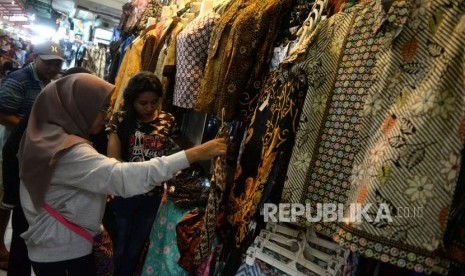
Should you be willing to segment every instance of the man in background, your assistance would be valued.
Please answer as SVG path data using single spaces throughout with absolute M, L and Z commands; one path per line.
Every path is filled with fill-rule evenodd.
M 4 79 L 0 88 L 0 123 L 4 129 L 4 134 L 0 141 L 0 146 L 3 146 L 4 141 L 8 138 L 10 132 L 16 128 L 22 118 L 31 111 L 33 103 L 40 92 L 49 82 L 57 76 L 61 69 L 63 61 L 63 52 L 58 44 L 49 41 L 34 46 L 33 63 L 32 63 L 10 74 Z M 10 210 L 14 209 L 12 223 L 14 228 L 23 229 L 25 224 L 27 230 L 27 223 L 22 212 L 20 205 L 9 197 L 10 200 L 3 200 L 0 206 L 0 269 L 9 270 L 8 275 L 26 275 L 28 270 L 30 276 L 30 263 L 27 265 L 22 263 L 28 261 L 27 251 L 18 254 L 10 256 L 5 246 L 4 238 L 10 214 Z M 0 195 L 3 197 L 3 190 Z M 20 254 L 27 254 L 24 256 Z
M 63 61 L 63 53 L 59 45 L 49 41 L 35 46 L 33 58 L 34 62 L 23 68 L 12 73 L 4 80 L 0 89 L 0 124 L 4 125 L 8 131 L 17 125 L 22 117 L 31 110 L 33 104 L 39 92 L 60 72 Z

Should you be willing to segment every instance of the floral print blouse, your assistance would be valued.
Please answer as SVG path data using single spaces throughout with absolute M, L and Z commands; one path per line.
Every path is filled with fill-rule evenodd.
M 316 136 L 309 149 L 294 158 L 291 166 L 305 174 L 305 179 L 300 202 L 312 204 L 321 203 L 343 203 L 345 216 L 349 218 L 349 204 L 362 204 L 369 207 L 368 214 L 371 219 L 339 223 L 321 222 L 307 224 L 361 255 L 419 272 L 446 274 L 450 265 L 448 254 L 454 253 L 443 248 L 442 241 L 448 221 L 458 177 L 464 143 L 465 111 L 464 65 L 465 43 L 465 1 L 433 0 L 396 0 L 386 12 L 380 0 L 374 0 L 369 3 L 353 7 L 347 12 L 353 16 L 352 25 L 336 46 L 342 50 L 336 69 L 336 79 L 322 79 L 318 74 L 333 65 L 323 58 L 320 67 L 308 76 L 316 81 L 331 82 L 330 93 L 320 99 L 309 93 L 306 100 L 315 102 L 314 111 L 320 110 L 323 117 L 310 116 L 301 124 L 296 140 L 314 131 Z M 391 219 L 383 218 L 376 220 L 379 209 L 384 215 L 389 214 Z M 414 218 L 406 212 L 421 209 Z
M 124 145 L 124 139 L 121 129 L 121 125 L 124 120 L 125 111 L 120 111 L 115 113 L 114 113 L 110 122 L 106 127 L 106 131 L 110 133 L 116 133 L 121 140 L 121 156 L 123 161 L 128 162 L 132 162 L 147 161 L 154 157 L 158 157 L 171 154 L 179 150 L 179 148 L 170 137 L 175 125 L 174 115 L 162 111 L 153 121 L 146 123 L 137 120 L 135 132 L 130 135 L 127 145 Z

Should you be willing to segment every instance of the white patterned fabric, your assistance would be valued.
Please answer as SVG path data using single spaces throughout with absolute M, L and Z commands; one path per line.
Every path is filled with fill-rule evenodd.
M 452 203 L 456 187 L 461 187 L 458 178 L 465 138 L 465 91 L 464 79 L 465 1 L 433 0 L 396 0 L 387 11 L 380 0 L 375 0 L 363 6 L 356 6 L 344 14 L 353 18 L 348 34 L 335 45 L 342 54 L 336 67 L 324 57 L 319 60 L 318 50 L 310 58 L 317 66 L 307 76 L 309 83 L 319 84 L 320 90 L 308 91 L 300 124 L 283 194 L 283 198 L 289 202 L 309 203 L 312 209 L 319 203 L 344 204 L 344 217 L 349 218 L 349 207 L 359 203 L 367 208 L 368 219 L 347 223 L 305 222 L 323 235 L 330 236 L 341 244 L 364 257 L 372 258 L 404 268 L 427 274 L 435 273 L 446 275 L 451 264 L 447 257 L 461 258 L 456 252 L 444 249 L 443 243 L 446 227 L 450 222 L 448 213 L 456 207 Z M 327 37 L 335 37 L 336 32 L 323 33 L 317 29 L 306 51 L 314 51 L 314 45 Z M 390 215 L 390 219 L 379 217 L 377 212 Z M 336 76 L 324 73 L 335 68 Z M 332 46 L 323 49 L 330 53 Z M 315 103 L 308 109 L 311 101 Z
M 281 70 L 284 72 L 301 70 L 306 73 L 309 83 L 306 98 L 303 107 L 295 143 L 288 169 L 287 176 L 284 186 L 282 198 L 282 202 L 291 203 L 300 203 L 306 187 L 306 179 L 307 173 L 310 169 L 310 163 L 314 154 L 313 148 L 318 140 L 319 129 L 324 119 L 325 106 L 333 86 L 334 80 L 338 72 L 337 68 L 339 64 L 342 48 L 338 46 L 344 42 L 352 26 L 355 13 L 340 13 L 333 16 L 330 19 L 321 21 L 307 45 L 283 61 Z
M 211 34 L 215 25 L 218 22 L 219 16 L 216 12 L 212 12 L 204 16 L 193 20 L 177 37 L 176 52 L 176 60 L 177 68 L 173 104 L 180 107 L 187 108 L 192 108 L 195 102 L 196 96 L 201 87 L 201 81 L 203 77 L 208 55 L 208 48 Z
M 106 55 L 106 50 L 107 49 L 96 46 L 92 46 L 87 48 L 86 56 L 85 56 L 81 66 L 89 70 L 93 74 L 101 78 L 105 77 L 104 76 L 104 74 Z

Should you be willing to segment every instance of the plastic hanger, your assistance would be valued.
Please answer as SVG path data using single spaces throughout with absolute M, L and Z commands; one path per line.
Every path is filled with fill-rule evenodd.
M 323 11 L 327 9 L 329 2 L 329 0 L 317 0 L 314 4 L 312 9 L 304 23 L 303 27 L 298 31 L 297 35 L 304 35 L 304 38 L 312 33 L 316 26 L 321 20 L 323 15 Z
M 197 14 L 200 12 L 201 6 L 202 3 L 200 2 L 192 2 L 191 5 L 189 12 Z
M 256 243 L 256 247 L 259 248 L 266 248 L 279 254 L 287 258 L 287 259 L 294 260 L 297 258 L 297 254 L 301 251 L 302 244 L 299 242 L 295 240 L 290 240 L 286 243 L 292 248 L 293 245 L 297 245 L 297 251 L 292 251 L 286 248 L 280 246 L 268 239 L 262 237 L 258 237 L 255 241 Z
M 270 232 L 266 230 L 262 230 L 258 236 L 264 240 L 267 240 L 274 241 L 280 244 L 290 244 L 295 243 L 293 244 L 300 242 L 301 240 L 294 239 L 290 239 L 286 237 Z M 288 245 L 291 247 L 292 247 L 292 245 Z M 294 252 L 295 253 L 298 251 Z
M 188 12 L 184 13 L 183 17 L 181 17 L 181 21 L 184 26 L 186 26 L 196 18 L 194 17 L 196 17 L 194 13 L 186 13 Z
M 313 248 L 307 245 L 304 251 L 304 252 L 318 259 L 327 263 L 332 259 L 332 256 L 325 253 L 317 249 Z M 304 256 L 305 258 L 305 255 Z
M 153 17 L 148 17 L 146 25 L 146 29 L 147 29 L 152 26 L 156 24 L 157 19 Z
M 309 14 L 303 25 L 297 33 L 299 40 L 297 44 L 291 53 L 291 55 L 295 53 L 298 49 L 306 47 L 311 36 L 317 25 L 321 20 L 323 16 L 323 11 L 328 8 L 329 0 L 316 0 L 313 6 L 312 10 Z
M 201 5 L 199 15 L 201 17 L 205 15 L 210 12 L 213 8 L 214 4 L 214 1 L 212 0 L 202 0 L 201 3 Z
M 254 258 L 258 258 L 263 261 L 284 272 L 290 275 L 297 276 L 306 276 L 306 274 L 299 272 L 301 271 L 296 271 L 289 267 L 285 264 L 280 262 L 265 254 L 260 252 L 250 251 L 248 249 L 247 254 L 250 254 L 254 256 Z
M 302 233 L 301 231 L 289 228 L 273 222 L 269 222 L 266 226 L 266 230 L 267 230 L 274 233 L 281 233 L 291 237 L 298 238 Z
M 322 239 L 317 236 L 316 236 L 315 232 L 309 229 L 307 229 L 306 236 L 307 241 L 315 244 L 332 250 L 336 252 L 340 249 L 340 246 L 332 242 Z
M 327 270 L 328 274 L 333 275 L 337 275 L 337 273 L 345 263 L 350 253 L 350 251 L 330 241 L 317 237 L 314 231 L 307 229 L 306 238 L 308 243 L 312 243 L 325 248 L 329 249 L 333 251 L 335 255 L 331 256 L 331 257 L 328 261 Z M 317 250 L 316 248 L 311 250 Z
M 290 228 L 276 223 L 271 222 L 267 224 L 266 229 L 262 230 L 255 240 L 252 246 L 247 250 L 246 261 L 247 265 L 253 265 L 255 259 L 259 259 L 291 275 L 305 275 L 297 269 L 297 265 L 304 267 L 318 275 L 336 276 L 345 264 L 350 252 L 334 243 L 317 237 L 313 231 L 309 229 L 305 232 Z M 264 249 L 274 252 L 290 260 L 291 261 L 287 263 L 276 259 L 269 255 L 264 253 Z M 311 243 L 328 249 L 335 254 L 328 254 L 318 249 L 312 247 Z M 296 244 L 298 248 L 297 252 L 292 249 Z M 283 247 L 289 245 L 289 248 Z
M 264 253 L 263 252 L 263 247 L 260 247 L 252 246 L 247 249 L 246 256 L 246 264 L 250 265 L 254 265 L 255 259 L 259 259 L 280 270 L 290 275 L 297 276 L 306 276 L 305 274 L 289 266 L 289 265 L 277 260 L 270 256 Z
M 248 253 L 246 259 L 246 264 L 253 265 L 254 259 L 259 259 L 291 275 L 305 275 L 297 269 L 297 264 L 304 267 L 318 275 L 326 275 L 325 269 L 311 262 L 304 258 L 303 253 L 306 243 L 304 235 L 302 240 L 297 242 L 296 240 L 291 239 L 287 239 L 287 243 L 297 243 L 299 249 L 297 252 L 293 252 L 272 242 L 271 240 L 267 240 L 260 236 L 255 239 L 253 246 L 248 249 Z M 290 260 L 290 262 L 286 263 L 276 259 L 263 252 L 264 248 L 270 250 Z

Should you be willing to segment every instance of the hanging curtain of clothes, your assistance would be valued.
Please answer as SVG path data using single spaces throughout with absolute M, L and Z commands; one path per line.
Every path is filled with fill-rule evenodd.
M 120 65 L 115 83 L 115 91 L 112 95 L 111 100 L 111 105 L 114 113 L 118 111 L 122 105 L 122 95 L 130 78 L 142 69 L 142 50 L 149 48 L 153 50 L 161 34 L 163 28 L 163 24 L 157 24 L 149 28 L 137 38 L 132 43 L 126 51 Z M 146 50 L 146 52 L 150 52 L 150 50 Z
M 362 221 L 355 223 L 321 222 L 310 223 L 303 221 L 302 227 L 310 227 L 362 256 L 418 272 L 447 274 L 452 261 L 465 263 L 464 242 L 460 235 L 465 227 L 460 212 L 465 207 L 453 199 L 464 192 L 457 187 L 465 141 L 465 98 L 464 81 L 465 1 L 434 0 L 422 1 L 396 0 L 389 6 L 382 0 L 365 1 L 356 5 L 351 1 L 345 1 L 345 12 L 336 14 L 321 22 L 306 42 L 265 78 L 281 19 L 293 1 L 264 0 L 260 1 L 230 0 L 220 17 L 213 13 L 186 26 L 174 20 L 158 24 L 144 32 L 133 42 L 123 58 L 116 82 L 117 89 L 111 100 L 116 110 L 122 103 L 122 92 L 130 77 L 144 68 L 172 78 L 166 82 L 180 97 L 174 98 L 177 105 L 216 115 L 224 108 L 226 121 L 237 119 L 248 123 L 247 133 L 226 206 L 226 225 L 222 225 L 231 236 L 235 247 L 242 247 L 251 223 L 273 186 L 285 185 L 281 201 L 288 203 L 309 203 L 313 208 L 318 203 L 339 203 L 346 207 L 344 213 L 347 218 L 350 204 L 371 205 L 369 214 L 374 220 L 381 205 L 393 220 Z M 209 207 L 213 208 L 202 233 L 202 251 L 210 253 L 214 247 L 214 219 L 218 206 L 212 191 Z M 400 208 L 422 208 L 422 217 L 405 217 Z M 198 47 L 185 46 L 188 33 L 205 41 Z M 201 50 L 203 55 L 198 61 L 186 51 L 186 47 L 190 50 Z M 189 69 L 196 67 L 195 80 L 187 79 Z M 218 176 L 218 187 L 226 187 L 228 183 L 224 178 Z M 209 258 L 197 255 L 196 265 Z M 285 170 L 286 181 L 278 171 Z
M 463 79 L 463 65 L 465 25 L 461 23 L 465 11 L 463 1 L 453 2 L 439 0 L 415 2 L 398 0 L 386 12 L 380 0 L 351 8 L 346 16 L 354 18 L 348 32 L 335 27 L 333 34 L 342 35 L 337 46 L 343 50 L 336 68 L 335 80 L 321 78 L 317 69 L 307 77 L 321 80 L 323 87 L 331 86 L 328 95 L 322 90 L 321 98 L 309 92 L 305 105 L 314 102 L 314 110 L 304 111 L 296 143 L 303 143 L 305 152 L 294 150 L 291 162 L 283 200 L 314 203 L 340 203 L 347 207 L 346 216 L 350 204 L 371 204 L 370 214 L 374 220 L 378 206 L 385 206 L 392 216 L 392 223 L 386 219 L 353 223 L 328 223 L 318 222 L 311 225 L 321 233 L 334 238 L 338 242 L 363 256 L 376 259 L 419 272 L 447 274 L 451 261 L 442 245 L 456 187 L 464 141 L 462 134 L 465 117 Z M 422 216 L 408 217 L 399 209 L 422 207 Z M 320 68 L 333 70 L 332 61 L 322 58 Z M 319 108 L 322 115 L 315 116 Z
M 156 66 L 160 53 L 163 48 L 165 40 L 175 28 L 179 22 L 179 19 L 169 19 L 164 22 L 160 22 L 155 25 L 151 26 L 142 32 L 140 36 L 134 40 L 124 55 L 123 59 L 118 72 L 115 85 L 115 93 L 112 94 L 111 103 L 113 113 L 119 110 L 123 103 L 123 93 L 130 78 L 138 72 L 142 70 L 146 70 L 151 72 L 155 71 Z
M 257 1 L 250 1 L 232 0 L 227 6 L 212 34 L 209 53 L 201 88 L 196 98 L 195 110 L 206 113 L 220 115 L 223 106 L 226 110 L 226 121 L 236 119 L 241 120 L 250 119 L 256 104 L 257 97 L 261 87 L 262 75 L 271 58 L 271 49 L 277 33 L 278 25 L 285 10 L 291 6 L 291 0 L 281 1 L 271 0 Z
M 334 88 L 334 82 L 338 71 L 338 67 L 342 57 L 342 47 L 339 45 L 344 42 L 354 22 L 356 12 L 336 14 L 328 20 L 322 21 L 315 31 L 313 38 L 297 52 L 292 56 L 285 60 L 281 67 L 285 68 L 300 69 L 305 72 L 309 81 L 307 97 L 304 103 L 303 110 L 300 120 L 295 145 L 293 149 L 282 196 L 282 202 L 297 203 L 301 202 L 302 194 L 304 190 L 306 173 L 310 168 L 310 161 L 314 153 L 313 149 L 318 138 L 318 131 L 322 123 L 326 110 L 326 104 L 329 98 L 330 93 Z
M 241 158 L 241 162 L 236 174 L 235 186 L 230 196 L 228 219 L 235 231 L 236 235 L 234 240 L 235 246 L 242 247 L 247 240 L 246 236 L 250 236 L 249 227 L 257 212 L 264 201 L 278 203 L 286 175 L 287 168 L 294 143 L 294 136 L 298 125 L 309 119 L 300 116 L 305 95 L 311 99 L 319 97 L 331 89 L 331 79 L 334 79 L 341 51 L 338 47 L 343 31 L 347 32 L 354 17 L 346 17 L 338 15 L 329 22 L 324 20 L 318 28 L 319 35 L 313 39 L 318 42 L 301 48 L 302 52 L 297 55 L 290 57 L 273 72 L 268 77 L 257 105 Z M 321 60 L 329 62 L 332 67 L 326 68 L 322 67 Z M 305 101 L 305 109 L 312 108 L 312 101 Z M 340 32 L 335 32 L 335 27 L 341 27 Z M 326 78 L 328 84 L 323 88 Z M 298 148 L 302 149 L 299 144 Z
M 305 74 L 300 71 L 290 73 L 289 81 L 283 82 L 279 75 L 279 71 L 271 73 L 262 91 L 259 102 L 261 106 L 256 109 L 248 130 L 244 148 L 230 195 L 227 217 L 228 222 L 235 228 L 235 242 L 238 247 L 246 235 L 249 224 L 254 216 L 266 185 L 269 179 L 269 175 L 276 161 L 282 153 L 282 149 L 288 144 L 293 144 L 296 128 L 307 86 Z

